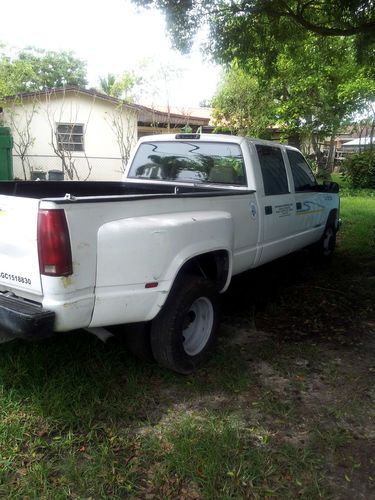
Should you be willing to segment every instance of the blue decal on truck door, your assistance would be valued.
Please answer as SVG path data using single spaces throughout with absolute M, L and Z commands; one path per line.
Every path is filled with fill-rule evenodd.
M 297 206 L 297 215 L 301 215 L 319 213 L 323 211 L 324 210 L 324 206 L 318 203 L 311 201 L 304 201 L 302 206 L 299 209 Z

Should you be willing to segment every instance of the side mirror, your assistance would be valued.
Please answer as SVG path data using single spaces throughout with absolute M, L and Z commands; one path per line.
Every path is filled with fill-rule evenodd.
M 324 181 L 323 185 L 324 189 L 324 192 L 334 193 L 338 193 L 340 188 L 339 189 L 339 185 L 337 182 L 329 181 Z

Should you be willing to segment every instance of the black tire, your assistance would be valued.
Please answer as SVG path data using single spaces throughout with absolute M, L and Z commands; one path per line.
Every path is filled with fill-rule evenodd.
M 219 318 L 219 300 L 217 288 L 211 281 L 197 276 L 184 275 L 180 277 L 173 287 L 163 308 L 151 324 L 151 347 L 155 360 L 163 366 L 181 374 L 188 374 L 192 372 L 206 361 L 211 353 L 215 344 Z
M 118 326 L 112 329 L 113 334 L 115 335 L 116 339 L 123 343 L 130 352 L 133 355 L 141 361 L 151 362 L 155 361 L 151 350 L 150 333 L 150 322 L 144 322 L 142 323 L 137 323 Z
M 312 247 L 314 255 L 321 260 L 329 260 L 332 256 L 334 252 L 336 244 L 336 236 L 337 232 L 334 217 L 330 217 L 328 220 L 323 234 L 319 241 Z

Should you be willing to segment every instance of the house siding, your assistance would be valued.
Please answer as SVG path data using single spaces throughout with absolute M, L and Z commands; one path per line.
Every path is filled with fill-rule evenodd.
M 15 143 L 19 142 L 19 137 L 26 128 L 26 122 L 32 113 L 32 118 L 29 128 L 34 141 L 27 151 L 26 177 L 30 179 L 30 170 L 41 170 L 47 173 L 50 170 L 62 170 L 62 160 L 56 155 L 52 143 L 54 139 L 56 145 L 55 132 L 57 123 L 75 123 L 84 125 L 84 152 L 76 151 L 71 153 L 74 166 L 74 179 L 87 180 L 121 180 L 124 164 L 114 130 L 110 125 L 111 117 L 116 115 L 121 122 L 123 128 L 124 136 L 129 138 L 132 147 L 136 144 L 137 136 L 137 112 L 124 106 L 120 112 L 117 104 L 92 95 L 86 95 L 78 92 L 56 93 L 49 94 L 41 94 L 36 97 L 23 98 L 22 103 L 16 105 L 11 102 L 4 110 L 4 122 L 12 128 Z M 14 146 L 14 176 L 23 179 L 24 175 L 21 160 Z M 65 172 L 65 179 L 68 181 L 69 177 Z M 34 105 L 35 112 L 31 113 Z

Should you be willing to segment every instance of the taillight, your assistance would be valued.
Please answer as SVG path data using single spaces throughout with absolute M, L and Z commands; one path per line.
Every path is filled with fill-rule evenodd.
M 40 273 L 49 276 L 67 276 L 73 274 L 72 259 L 69 233 L 65 213 L 63 209 L 55 210 L 39 210 L 38 219 L 38 233 L 37 231 Z

